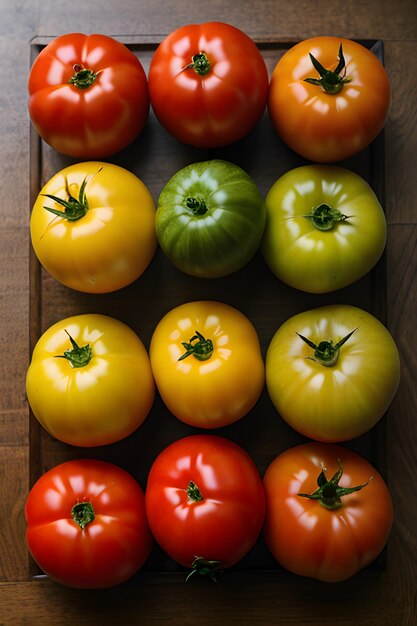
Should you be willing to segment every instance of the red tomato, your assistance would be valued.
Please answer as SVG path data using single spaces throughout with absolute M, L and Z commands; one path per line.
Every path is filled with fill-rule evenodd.
M 123 44 L 110 37 L 98 34 L 86 35 L 78 33 L 70 33 L 58 37 L 52 41 L 40 52 L 31 69 L 29 77 L 29 110 L 32 122 L 39 135 L 56 150 L 64 154 L 79 158 L 101 158 L 114 154 L 129 145 L 143 129 L 147 119 L 149 108 L 149 98 L 146 75 L 138 58 Z
M 163 450 L 156 459 L 151 467 L 146 490 L 146 510 L 151 530 L 157 542 L 172 559 L 193 570 L 214 577 L 217 570 L 232 566 L 246 555 L 255 543 L 262 527 L 265 509 L 265 498 L 262 483 L 257 469 L 249 455 L 239 445 L 225 438 L 212 435 L 194 435 L 176 441 Z
M 108 462 L 92 460 L 75 460 L 58 465 L 41 476 L 29 493 L 25 510 L 27 525 L 27 542 L 31 555 L 45 573 L 59 583 L 76 588 L 101 588 L 113 586 L 130 578 L 144 563 L 150 553 L 153 543 L 146 518 L 143 490 L 128 472 Z
M 211 22 L 202 24 L 184 26 L 176 30 L 163 40 L 155 52 L 151 61 L 148 77 L 151 104 L 156 116 L 167 131 L 182 142 L 200 147 L 211 148 L 227 145 L 240 139 L 250 132 L 261 118 L 266 106 L 268 87 L 268 74 L 262 55 L 251 38 L 235 27 L 221 22 Z
M 347 158 L 365 149 L 384 127 L 390 106 L 391 96 L 390 84 L 385 69 L 373 52 L 356 42 L 338 37 L 316 37 L 301 42 L 289 49 L 278 62 L 271 76 L 268 104 L 269 113 L 279 135 L 288 146 L 302 156 L 313 161 L 329 163 Z
M 348 578 L 372 562 L 379 555 L 386 543 L 393 523 L 393 513 L 391 497 L 387 487 L 379 473 L 363 458 L 349 450 L 333 444 L 307 443 L 287 450 L 278 456 L 268 467 L 264 479 L 267 506 L 264 533 L 266 542 L 271 552 L 278 562 L 293 573 L 329 582 L 337 582 Z

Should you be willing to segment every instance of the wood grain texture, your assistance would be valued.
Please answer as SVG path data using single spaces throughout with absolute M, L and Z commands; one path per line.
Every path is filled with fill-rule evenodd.
M 392 87 L 392 102 L 388 124 L 385 131 L 386 141 L 386 189 L 388 190 L 386 206 L 387 217 L 389 224 L 399 224 L 416 223 L 417 219 L 416 200 L 409 194 L 410 186 L 410 175 L 413 179 L 412 168 L 415 172 L 417 137 L 417 101 L 415 95 L 417 91 L 417 75 L 415 71 L 409 72 L 405 59 L 417 59 L 417 42 L 404 42 L 401 46 L 397 43 L 388 41 L 385 46 L 385 63 Z
M 80 32 L 108 32 L 109 26 L 114 35 L 128 35 L 167 34 L 176 28 L 185 24 L 209 21 L 227 21 L 253 36 L 267 40 L 296 41 L 303 38 L 324 34 L 342 35 L 353 38 L 391 39 L 404 41 L 416 39 L 417 33 L 416 21 L 411 18 L 415 13 L 415 3 L 411 0 L 401 0 L 395 4 L 390 0 L 351 0 L 347 3 L 343 0 L 318 0 L 313 4 L 308 0 L 296 0 L 290 3 L 283 0 L 234 0 L 227 2 L 223 0 L 209 0 L 203 3 L 178 2 L 174 0 L 157 0 L 150 2 L 143 0 L 120 0 L 115 9 L 113 0 L 73 0 L 70 4 L 64 0 L 55 0 L 51 11 L 48 2 L 40 2 L 39 21 L 39 34 L 54 35 L 84 29 Z
M 168 624 L 225 626 L 232 624 L 264 626 L 268 625 L 309 626 L 316 623 L 325 626 L 352 626 L 356 621 L 363 626 L 413 626 L 413 621 L 408 621 L 406 611 L 393 591 L 389 589 L 388 582 L 383 576 L 367 573 L 356 578 L 355 582 L 338 584 L 329 592 L 328 586 L 312 581 L 295 583 L 278 573 L 272 585 L 259 576 L 243 587 L 239 584 L 206 585 L 200 580 L 195 585 L 173 584 L 169 581 L 155 585 L 145 582 L 134 587 L 128 585 L 106 591 L 83 592 L 59 587 L 48 581 L 44 581 L 0 586 L 0 625 L 14 626 L 13 611 L 19 606 L 19 626 L 49 623 L 54 625 L 100 626 L 114 624 L 126 626 Z M 384 600 L 382 604 L 379 594 L 384 594 Z M 34 615 L 38 621 L 33 623 Z
M 357 621 L 365 626 L 415 626 L 417 610 L 417 519 L 413 493 L 416 470 L 416 332 L 415 328 L 417 215 L 415 199 L 416 103 L 417 26 L 414 0 L 327 1 L 237 0 L 206 0 L 203 6 L 181 0 L 154 2 L 147 0 L 74 0 L 70 3 L 63 0 L 0 0 L 0 51 L 5 67 L 13 67 L 14 87 L 0 92 L 0 321 L 0 462 L 1 496 L 0 519 L 0 625 L 75 624 L 215 624 L 321 624 L 350 626 Z M 237 574 L 216 587 L 203 584 L 184 585 L 180 577 L 140 575 L 131 583 L 111 591 L 86 593 L 63 588 L 48 581 L 29 581 L 36 568 L 29 564 L 24 538 L 25 526 L 23 508 L 30 482 L 35 478 L 29 467 L 29 449 L 48 449 L 47 458 L 30 458 L 37 471 L 74 454 L 70 446 L 64 449 L 41 432 L 42 441 L 34 442 L 24 390 L 24 381 L 32 340 L 40 331 L 38 320 L 45 326 L 60 318 L 63 311 L 84 312 L 92 301 L 61 288 L 41 274 L 41 289 L 53 302 L 31 302 L 29 291 L 29 257 L 28 215 L 30 210 L 29 131 L 26 85 L 29 63 L 29 41 L 36 36 L 53 36 L 69 31 L 90 32 L 155 39 L 183 24 L 212 20 L 230 21 L 261 42 L 294 41 L 321 34 L 338 34 L 357 39 L 384 39 L 385 61 L 394 92 L 390 117 L 385 131 L 386 159 L 385 202 L 389 224 L 386 260 L 388 282 L 386 292 L 380 294 L 387 324 L 400 348 L 403 375 L 400 389 L 388 413 L 386 423 L 388 483 L 394 495 L 395 524 L 386 555 L 388 567 L 368 569 L 351 580 L 331 587 L 278 572 L 273 576 Z M 140 325 L 146 344 L 153 329 L 149 319 L 182 295 L 175 290 L 174 272 L 164 278 L 164 298 L 152 308 L 140 298 L 147 285 L 131 287 L 140 306 L 138 316 L 129 311 L 128 321 Z M 253 438 L 261 470 L 270 461 L 280 444 L 275 438 L 260 446 L 249 422 L 243 425 L 245 438 Z M 126 315 L 120 293 L 100 299 L 100 308 Z M 230 282 L 231 295 L 247 309 L 248 316 L 257 315 L 256 300 L 246 301 Z M 138 164 L 138 171 L 156 192 L 159 184 L 156 174 Z M 275 307 L 259 323 L 265 346 L 268 334 Z M 47 167 L 42 173 L 43 183 L 61 161 L 50 154 Z M 166 442 L 173 434 L 167 414 L 159 416 Z M 281 294 L 284 304 L 283 316 L 288 306 L 303 307 L 303 298 L 291 302 L 285 290 Z M 363 286 L 348 292 L 349 299 L 362 298 L 370 284 L 365 280 Z M 121 445 L 122 452 L 133 455 L 136 441 Z M 297 437 L 285 430 L 285 441 L 297 443 Z M 44 316 L 33 315 L 35 306 L 39 306 Z M 268 398 L 260 400 L 266 409 Z

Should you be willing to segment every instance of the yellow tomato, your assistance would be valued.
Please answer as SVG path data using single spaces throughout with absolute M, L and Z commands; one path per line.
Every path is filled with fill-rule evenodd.
M 86 314 L 66 318 L 51 326 L 40 338 L 34 349 L 26 380 L 27 398 L 34 414 L 42 426 L 54 437 L 69 444 L 86 447 L 104 445 L 123 439 L 134 431 L 143 423 L 153 404 L 155 387 L 148 355 L 142 342 L 135 332 L 122 322 L 107 316 L 96 314 Z
M 180 420 L 191 425 L 209 429 L 224 426 L 236 421 L 249 412 L 258 400 L 264 385 L 264 365 L 255 328 L 245 315 L 231 306 L 215 301 L 198 301 L 184 304 L 168 312 L 157 325 L 150 344 L 150 360 L 157 387 L 166 406 Z
M 107 293 L 126 286 L 138 278 L 146 269 L 153 257 L 157 244 L 155 225 L 155 204 L 149 191 L 142 181 L 126 169 L 112 164 L 99 162 L 84 162 L 70 166 L 60 171 L 45 184 L 34 205 L 30 222 L 31 239 L 34 250 L 41 264 L 56 280 L 73 289 L 90 293 Z
M 389 406 L 397 390 L 400 379 L 400 365 L 399 354 L 393 338 L 383 324 L 370 313 L 351 305 L 328 305 L 294 315 L 281 325 L 272 338 L 266 356 L 266 385 L 273 404 L 283 419 L 296 430 L 305 436 L 324 442 L 338 442 L 358 437 L 375 426 Z

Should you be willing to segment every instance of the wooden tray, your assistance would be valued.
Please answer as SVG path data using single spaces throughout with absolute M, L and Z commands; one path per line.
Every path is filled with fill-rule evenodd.
M 159 248 L 148 269 L 135 283 L 115 293 L 103 295 L 82 294 L 64 287 L 48 275 L 41 267 L 32 250 L 30 256 L 30 336 L 31 352 L 41 334 L 55 322 L 71 315 L 94 312 L 110 315 L 124 322 L 137 332 L 147 348 L 156 325 L 166 312 L 184 302 L 207 299 L 224 301 L 242 311 L 257 328 L 264 357 L 275 330 L 289 317 L 304 310 L 331 303 L 352 304 L 368 311 L 386 323 L 386 279 L 385 254 L 368 275 L 353 285 L 330 294 L 312 295 L 287 287 L 270 272 L 259 253 L 243 270 L 222 279 L 199 279 L 188 276 L 174 269 Z M 273 182 L 287 170 L 308 163 L 286 147 L 277 136 L 267 113 L 253 132 L 235 145 L 217 150 L 202 150 L 182 145 L 163 129 L 151 111 L 145 130 L 131 146 L 107 160 L 131 170 L 149 187 L 156 204 L 162 187 L 175 172 L 189 163 L 216 158 L 229 160 L 239 165 L 253 177 L 264 197 Z M 172 441 L 187 435 L 205 431 L 185 425 L 170 414 L 157 394 L 152 411 L 142 426 L 128 438 L 112 445 L 87 449 L 66 445 L 48 435 L 34 417 L 30 415 L 30 486 L 46 471 L 65 460 L 77 458 L 97 458 L 116 463 L 131 473 L 145 489 L 149 468 L 157 454 Z M 277 453 L 307 440 L 287 426 L 277 413 L 265 389 L 253 410 L 237 423 L 211 432 L 234 440 L 249 452 L 262 475 Z M 77 160 L 59 154 L 42 141 L 31 127 L 30 210 L 43 185 L 57 172 Z M 339 164 L 360 174 L 371 186 L 384 206 L 384 140 L 383 133 L 361 154 Z M 363 455 L 385 476 L 385 421 L 384 417 L 372 431 L 344 445 Z M 250 575 L 256 572 L 276 572 L 281 570 L 260 538 L 250 553 L 225 576 Z M 128 584 L 134 584 L 138 577 L 159 578 L 168 574 L 177 580 L 184 580 L 184 571 L 156 546 L 146 565 Z M 128 46 L 139 58 L 146 72 L 160 37 L 117 38 Z M 293 44 L 270 41 L 256 41 L 265 59 L 270 75 L 281 55 Z M 51 38 L 36 38 L 31 43 L 31 62 Z M 360 41 L 368 47 L 383 61 L 383 46 L 381 41 Z M 385 551 L 370 568 L 386 567 Z M 33 561 L 28 576 L 43 576 Z

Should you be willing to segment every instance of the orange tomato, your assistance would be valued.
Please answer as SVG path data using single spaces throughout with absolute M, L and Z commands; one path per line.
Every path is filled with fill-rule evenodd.
M 264 531 L 265 540 L 272 554 L 281 565 L 293 573 L 329 582 L 335 582 L 345 580 L 372 562 L 383 549 L 388 539 L 393 521 L 393 509 L 390 493 L 382 477 L 364 458 L 349 450 L 336 445 L 311 442 L 288 449 L 276 457 L 269 466 L 264 477 L 264 483 L 267 507 Z
M 313 161 L 327 163 L 338 161 L 349 157 L 365 149 L 376 137 L 385 125 L 391 103 L 391 90 L 387 73 L 376 55 L 362 45 L 347 39 L 326 36 L 307 39 L 290 48 L 278 62 L 272 74 L 268 99 L 268 110 L 273 123 L 282 140 L 293 150 L 302 156 Z
M 258 400 L 265 382 L 265 370 L 256 330 L 248 318 L 238 310 L 224 303 L 212 301 L 188 302 L 171 310 L 160 320 L 152 336 L 150 347 L 150 361 L 156 385 L 163 401 L 170 411 L 184 423 L 201 428 L 217 428 L 233 423 L 248 413 Z

